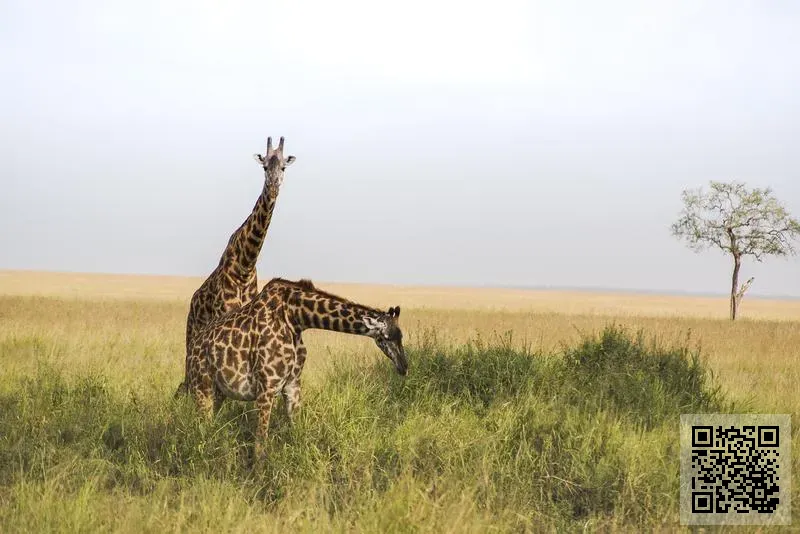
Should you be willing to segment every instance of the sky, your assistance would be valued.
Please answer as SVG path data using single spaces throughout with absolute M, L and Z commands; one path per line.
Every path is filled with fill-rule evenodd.
M 216 266 L 229 236 L 249 214 L 265 179 L 252 154 L 264 151 L 267 137 L 286 136 L 286 151 L 298 159 L 288 169 L 258 266 L 259 278 L 278 276 L 342 282 L 607 288 L 710 293 L 729 292 L 732 260 L 715 250 L 695 254 L 670 234 L 669 226 L 681 213 L 681 191 L 719 180 L 770 188 L 795 217 L 800 217 L 800 31 L 800 3 L 785 1 L 505 1 L 486 2 L 418 0 L 390 3 L 354 0 L 326 1 L 12 1 L 0 1 L 0 161 L 0 269 L 19 269 L 207 276 Z M 800 296 L 800 257 L 744 262 L 742 278 L 756 277 L 751 294 Z

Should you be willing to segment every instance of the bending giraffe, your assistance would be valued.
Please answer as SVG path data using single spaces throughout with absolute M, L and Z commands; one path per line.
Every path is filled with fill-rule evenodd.
M 194 335 L 216 317 L 252 301 L 258 293 L 256 263 L 269 227 L 286 168 L 297 159 L 293 156 L 283 157 L 284 137 L 281 137 L 277 149 L 272 149 L 272 137 L 268 137 L 266 155 L 254 154 L 255 159 L 263 166 L 265 177 L 264 187 L 250 214 L 235 232 L 231 235 L 217 267 L 194 293 L 191 299 L 186 328 L 186 363 L 185 376 L 188 377 L 190 360 L 188 352 Z M 176 397 L 186 390 L 187 381 L 185 377 L 175 393 Z
M 372 337 L 383 353 L 391 360 L 399 374 L 406 375 L 408 366 L 398 323 L 400 307 L 393 307 L 386 311 L 358 304 L 347 299 L 317 289 L 310 280 L 290 281 L 275 277 L 268 282 L 253 301 L 214 320 L 197 334 L 188 353 L 187 378 L 188 389 L 201 412 L 210 419 L 225 397 L 255 402 L 258 413 L 256 452 L 260 453 L 267 431 L 274 399 L 279 392 L 283 395 L 288 416 L 291 420 L 301 405 L 300 392 L 300 379 L 307 353 L 302 340 L 302 331 L 314 328 Z

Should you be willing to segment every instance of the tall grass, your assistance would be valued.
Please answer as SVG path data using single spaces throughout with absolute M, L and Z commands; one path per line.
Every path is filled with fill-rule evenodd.
M 316 531 L 464 532 L 614 528 L 639 531 L 678 525 L 679 461 L 678 422 L 680 414 L 732 410 L 697 354 L 686 346 L 667 347 L 614 326 L 563 350 L 533 352 L 505 339 L 446 346 L 427 335 L 409 349 L 410 375 L 399 378 L 385 361 L 336 360 L 323 378 L 305 387 L 303 412 L 292 426 L 278 406 L 272 421 L 266 462 L 254 463 L 252 449 L 255 419 L 251 404 L 228 401 L 210 424 L 199 420 L 188 398 L 175 401 L 159 380 L 150 387 L 119 387 L 101 370 L 72 373 L 43 359 L 32 372 L 12 380 L 6 375 L 0 397 L 0 530 L 5 532 L 184 531 Z

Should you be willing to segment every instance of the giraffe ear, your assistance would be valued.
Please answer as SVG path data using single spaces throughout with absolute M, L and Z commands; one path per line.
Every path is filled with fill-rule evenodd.
M 296 159 L 295 156 L 289 155 L 284 161 L 284 168 L 289 166 L 290 165 L 295 162 Z
M 259 154 L 253 154 L 254 159 L 258 162 L 263 166 L 264 164 L 264 157 Z

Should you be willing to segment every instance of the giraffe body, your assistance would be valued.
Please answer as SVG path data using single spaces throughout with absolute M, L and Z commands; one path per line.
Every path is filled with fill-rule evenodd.
M 231 236 L 217 266 L 203 283 L 194 293 L 190 302 L 186 328 L 186 378 L 188 378 L 189 350 L 195 334 L 217 317 L 240 307 L 254 299 L 258 293 L 256 263 L 269 227 L 286 167 L 297 159 L 293 156 L 283 157 L 284 138 L 282 136 L 277 150 L 272 148 L 272 139 L 268 138 L 266 156 L 255 155 L 256 160 L 261 164 L 265 174 L 264 187 L 249 216 Z M 186 380 L 178 386 L 176 396 L 185 390 L 188 382 Z
M 291 419 L 300 406 L 300 379 L 307 353 L 302 340 L 302 332 L 311 327 L 371 337 L 403 376 L 407 371 L 407 362 L 402 343 L 402 333 L 397 323 L 400 311 L 399 307 L 390 308 L 388 312 L 358 304 L 344 298 L 319 290 L 307 279 L 296 282 L 275 278 L 268 282 L 253 300 L 239 308 L 214 319 L 194 337 L 188 356 L 187 385 L 200 410 L 209 418 L 225 397 L 248 401 L 255 400 L 259 413 L 257 448 L 266 436 L 273 402 L 277 392 L 284 396 L 287 413 Z

